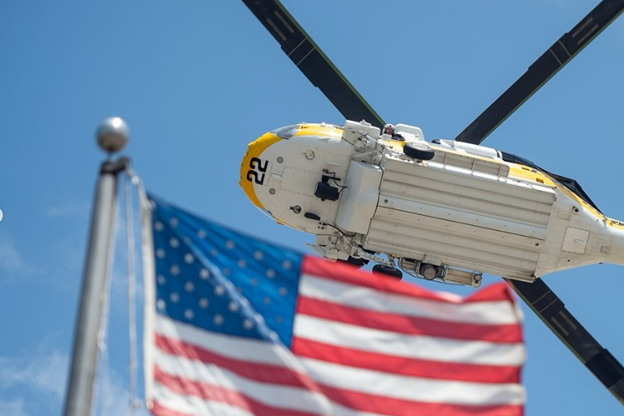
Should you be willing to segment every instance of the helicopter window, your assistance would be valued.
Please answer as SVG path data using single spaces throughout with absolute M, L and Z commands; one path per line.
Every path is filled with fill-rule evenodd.
M 282 139 L 287 140 L 291 138 L 299 129 L 299 125 L 297 124 L 295 125 L 291 125 L 279 128 L 271 131 L 271 133 L 275 134 L 276 135 Z

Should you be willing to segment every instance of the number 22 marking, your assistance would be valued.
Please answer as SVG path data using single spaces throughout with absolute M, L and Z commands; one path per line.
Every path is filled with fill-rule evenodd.
M 251 169 L 247 172 L 247 180 L 251 182 L 255 182 L 255 183 L 260 185 L 264 185 L 265 176 L 268 166 L 268 161 L 263 161 L 260 159 L 255 157 L 250 160 L 249 165 Z

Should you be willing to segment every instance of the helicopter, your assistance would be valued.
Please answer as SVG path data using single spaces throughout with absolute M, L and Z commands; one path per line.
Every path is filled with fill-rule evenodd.
M 624 223 L 604 215 L 575 180 L 548 171 L 524 158 L 480 145 L 483 140 L 624 11 L 624 0 L 604 0 L 540 56 L 518 80 L 454 139 L 426 142 L 420 128 L 398 123 L 393 134 L 386 134 L 385 122 L 369 105 L 278 1 L 243 0 L 300 70 L 325 94 L 347 120 L 342 126 L 319 123 L 301 123 L 272 130 L 250 144 L 241 164 L 241 186 L 251 202 L 278 222 L 317 236 L 312 248 L 325 257 L 360 266 L 369 261 L 378 263 L 372 270 L 398 278 L 402 270 L 415 277 L 478 287 L 482 272 L 502 276 L 530 307 L 620 402 L 624 404 L 624 368 L 578 322 L 540 277 L 547 274 L 594 263 L 624 264 Z
M 266 134 L 250 145 L 241 165 L 241 185 L 251 202 L 280 223 L 317 236 L 312 248 L 325 258 L 344 261 L 360 267 L 371 260 L 377 264 L 372 271 L 400 278 L 401 270 L 415 277 L 480 287 L 483 272 L 531 283 L 539 276 L 584 265 L 605 262 L 624 265 L 624 222 L 605 217 L 579 187 L 567 187 L 534 165 L 494 149 L 467 143 L 442 140 L 427 143 L 418 127 L 398 124 L 392 135 L 381 133 L 379 128 L 364 122 L 347 121 L 342 127 L 319 124 L 302 124 L 287 126 Z

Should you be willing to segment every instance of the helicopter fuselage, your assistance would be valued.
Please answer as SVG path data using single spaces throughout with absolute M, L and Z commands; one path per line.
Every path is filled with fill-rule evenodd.
M 624 264 L 624 223 L 606 217 L 582 198 L 543 172 L 528 166 L 504 161 L 497 150 L 481 146 L 449 141 L 425 142 L 420 128 L 397 124 L 396 131 L 404 141 L 398 141 L 365 123 L 348 121 L 341 127 L 323 124 L 301 124 L 282 128 L 266 134 L 250 144 L 241 166 L 241 185 L 251 201 L 279 223 L 315 235 L 314 250 L 325 257 L 337 260 L 369 260 L 394 265 L 395 259 L 404 271 L 419 277 L 478 286 L 483 272 L 529 282 L 546 274 L 585 265 L 606 262 Z M 404 153 L 404 143 L 418 143 L 431 148 L 431 159 L 425 160 Z M 428 273 L 422 270 L 424 265 L 434 267 Z

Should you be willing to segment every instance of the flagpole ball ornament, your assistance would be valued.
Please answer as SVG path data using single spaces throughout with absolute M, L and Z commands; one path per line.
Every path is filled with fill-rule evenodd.
M 121 151 L 127 144 L 129 137 L 129 130 L 125 121 L 119 117 L 111 117 L 106 119 L 101 123 L 96 132 L 97 142 L 100 148 L 106 152 L 113 153 Z

